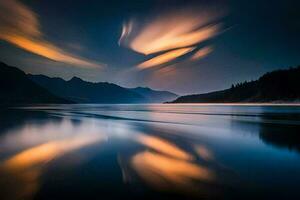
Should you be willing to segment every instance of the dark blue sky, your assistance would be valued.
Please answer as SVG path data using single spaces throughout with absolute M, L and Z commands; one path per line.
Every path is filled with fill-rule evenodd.
M 255 79 L 265 72 L 277 69 L 300 65 L 300 60 L 300 2 L 291 0 L 283 1 L 261 1 L 257 0 L 249 1 L 199 1 L 159 0 L 151 1 L 133 0 L 129 1 L 117 0 L 104 1 L 94 0 L 89 1 L 69 0 L 62 1 L 58 0 L 44 1 L 29 0 L 25 1 L 13 0 L 0 0 L 0 56 L 0 60 L 9 64 L 17 66 L 28 73 L 41 74 L 69 79 L 73 76 L 77 76 L 89 81 L 107 81 L 129 87 L 142 86 L 147 86 L 157 89 L 169 90 L 181 94 L 205 92 L 222 89 L 240 81 Z M 194 19 L 202 16 L 208 16 L 207 24 L 211 27 L 217 26 L 216 35 L 192 45 L 188 45 L 187 53 L 161 64 L 149 67 L 145 62 L 157 56 L 161 59 L 168 53 L 173 55 L 181 52 L 171 51 L 187 46 L 177 46 L 145 55 L 146 48 L 154 43 L 153 37 L 147 37 L 143 30 L 154 31 L 153 35 L 161 39 L 167 31 L 183 27 Z M 131 27 L 129 36 L 119 46 L 118 42 L 124 27 Z M 193 54 L 202 48 L 207 50 L 204 56 L 199 59 L 191 61 Z M 141 40 L 135 47 L 133 40 L 139 36 L 145 36 L 146 40 Z M 165 23 L 166 27 L 156 26 L 156 30 L 149 28 L 156 23 Z M 182 19 L 180 15 L 189 16 Z M 203 21 L 196 19 L 197 24 Z M 186 41 L 185 37 L 179 41 Z M 40 48 L 46 46 L 46 50 Z M 154 32 L 158 31 L 160 35 Z

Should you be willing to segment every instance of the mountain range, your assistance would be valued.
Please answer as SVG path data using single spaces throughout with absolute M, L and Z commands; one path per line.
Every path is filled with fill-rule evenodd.
M 85 81 L 77 77 L 74 77 L 67 81 L 61 78 L 51 78 L 44 75 L 34 75 L 26 74 L 18 68 L 6 65 L 5 63 L 0 62 L 0 104 L 10 104 L 57 103 L 137 103 L 160 103 L 176 99 L 179 95 L 166 91 L 157 91 L 146 87 L 128 88 L 122 87 L 113 83 L 103 82 L 94 83 Z
M 0 62 L 0 104 L 34 104 L 39 103 L 43 104 L 56 103 L 124 103 L 160 103 L 164 102 L 173 103 L 216 103 L 265 102 L 299 102 L 300 98 L 300 66 L 292 68 L 270 72 L 266 73 L 258 79 L 253 81 L 247 81 L 233 85 L 229 89 L 202 94 L 196 94 L 183 96 L 179 97 L 175 94 L 167 91 L 157 91 L 146 87 L 126 88 L 112 83 L 104 82 L 93 83 L 85 81 L 77 77 L 74 77 L 67 81 L 61 78 L 51 78 L 44 75 L 34 75 L 26 74 L 18 68 L 6 65 L 5 63 Z
M 0 63 L 0 104 L 20 104 L 43 103 L 71 103 L 71 101 L 64 99 L 53 94 L 37 84 L 30 80 L 26 74 L 22 71 L 14 67 L 9 66 L 1 62 Z
M 182 96 L 173 101 L 168 103 L 222 103 L 257 102 L 300 102 L 300 66 L 297 67 L 283 70 L 278 70 L 266 73 L 257 80 L 253 81 L 245 82 L 234 85 L 227 89 L 203 94 L 198 94 Z
M 140 87 L 134 88 L 126 88 L 112 83 L 104 82 L 100 82 L 94 83 L 85 81 L 77 77 L 74 77 L 68 81 L 66 81 L 60 78 L 52 78 L 42 75 L 28 75 L 29 78 L 37 84 L 53 93 L 54 94 L 65 99 L 78 103 L 140 103 L 161 103 L 167 101 L 176 99 L 179 96 L 171 92 L 163 91 L 158 91 L 147 88 Z

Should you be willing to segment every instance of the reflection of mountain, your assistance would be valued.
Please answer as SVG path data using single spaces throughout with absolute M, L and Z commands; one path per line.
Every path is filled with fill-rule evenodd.
M 300 136 L 299 132 L 300 128 L 299 125 L 282 126 L 280 124 L 276 125 L 263 125 L 261 126 L 259 135 L 262 140 L 267 143 L 278 147 L 287 148 L 293 150 L 297 150 L 300 154 Z
M 112 83 L 102 82 L 94 83 L 85 81 L 79 78 L 75 77 L 68 81 L 66 81 L 60 78 L 50 78 L 46 76 L 42 75 L 28 75 L 30 79 L 45 88 L 52 92 L 58 96 L 71 100 L 78 103 L 155 103 L 162 102 L 175 99 L 177 95 L 169 92 L 163 91 L 156 91 L 149 88 L 140 88 L 140 87 L 131 89 L 125 88 Z
M 0 146 L 2 152 L 14 151 L 0 163 L 0 184 L 3 197 L 11 197 L 22 192 L 22 198 L 35 194 L 36 199 L 46 199 L 50 196 L 55 199 L 62 196 L 66 199 L 80 196 L 80 200 L 88 195 L 89 199 L 94 199 L 100 193 L 106 199 L 126 197 L 133 195 L 131 199 L 144 199 L 139 195 L 125 189 L 122 180 L 130 177 L 125 187 L 136 188 L 135 182 L 138 182 L 139 189 L 143 190 L 142 197 L 146 194 L 155 199 L 161 199 L 164 193 L 168 198 L 175 193 L 179 200 L 188 194 L 192 197 L 205 196 L 217 196 L 223 193 L 223 188 L 219 186 L 225 184 L 218 178 L 219 174 L 223 176 L 229 172 L 220 167 L 214 157 L 213 151 L 207 146 L 194 139 L 186 141 L 185 134 L 171 134 L 167 129 L 154 127 L 151 125 L 137 126 L 140 122 L 128 122 L 117 120 L 105 120 L 106 118 L 89 113 L 85 106 L 75 108 L 71 106 L 49 106 L 10 110 L 4 113 L 0 113 L 0 120 L 6 120 L 4 127 L 0 126 Z M 103 150 L 116 141 L 123 144 L 116 147 Z M 71 118 L 78 119 L 78 123 L 74 124 Z M 119 170 L 118 162 L 123 169 Z M 105 138 L 109 138 L 109 142 L 105 142 Z M 72 186 L 64 187 L 72 182 Z M 23 185 L 30 186 L 30 188 L 22 187 Z M 61 178 L 58 182 L 56 177 Z M 77 191 L 72 193 L 68 190 Z M 89 173 L 83 175 L 85 171 Z
M 280 70 L 267 73 L 255 81 L 240 83 L 236 85 L 232 85 L 230 89 L 203 94 L 188 95 L 180 97 L 171 103 L 213 103 L 236 102 L 261 102 L 284 101 L 293 101 L 300 100 L 300 89 L 299 85 L 300 75 L 300 65 L 299 67 L 286 70 Z
M 259 128 L 259 137 L 266 143 L 274 146 L 283 148 L 287 148 L 291 150 L 295 150 L 300 153 L 300 136 L 299 132 L 300 128 L 300 114 L 298 113 L 288 114 L 290 113 L 276 113 L 276 115 L 272 115 L 267 113 L 264 113 L 261 117 L 262 120 L 266 122 L 273 122 L 271 123 L 262 123 Z
M 284 149 L 295 150 L 300 153 L 300 136 L 299 132 L 300 128 L 300 114 L 292 113 L 294 114 L 284 113 L 265 113 L 263 112 L 258 115 L 257 114 L 253 115 L 249 115 L 242 120 L 237 119 L 231 121 L 231 126 L 235 129 L 240 131 L 240 132 L 252 134 L 257 134 L 260 139 L 266 144 L 279 148 L 279 147 Z
M 1 114 L 0 115 L 1 126 L 0 127 L 0 135 L 5 132 L 12 129 L 16 129 L 21 127 L 29 123 L 33 123 L 34 122 L 39 124 L 46 123 L 48 119 L 54 122 L 58 121 L 58 123 L 61 119 L 57 117 L 51 116 L 51 117 L 45 113 L 43 112 L 37 112 L 26 110 L 26 111 L 15 109 L 8 109 L 4 108 L 0 110 Z
M 27 77 L 25 73 L 20 70 L 16 68 L 12 67 L 0 62 L 0 104 L 7 104 L 20 103 L 18 104 L 27 103 L 67 103 L 70 102 L 54 95 L 32 81 Z

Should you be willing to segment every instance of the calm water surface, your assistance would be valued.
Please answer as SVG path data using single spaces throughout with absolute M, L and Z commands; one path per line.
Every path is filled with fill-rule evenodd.
M 11 108 L 1 108 L 0 117 L 0 199 L 117 199 L 171 199 L 300 199 L 300 107 L 294 106 L 215 105 L 54 105 Z

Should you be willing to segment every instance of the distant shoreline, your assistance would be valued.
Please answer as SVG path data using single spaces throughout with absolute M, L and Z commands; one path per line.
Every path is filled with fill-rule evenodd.
M 178 104 L 185 105 L 238 105 L 236 106 L 240 105 L 255 106 L 261 105 L 266 106 L 300 106 L 300 102 L 294 103 L 261 103 L 257 102 L 257 103 L 226 103 L 177 103 L 171 102 L 167 102 L 163 104 L 174 105 L 180 105 Z
M 60 106 L 64 105 L 73 106 L 78 106 L 83 105 L 81 106 L 96 105 L 133 105 L 131 106 L 138 105 L 168 105 L 172 106 L 183 105 L 187 105 L 198 106 L 196 105 L 203 106 L 295 106 L 300 107 L 300 102 L 298 103 L 169 103 L 165 102 L 167 103 L 138 103 L 122 104 L 114 103 L 116 104 L 96 103 L 81 103 L 61 104 L 0 104 L 0 108 L 14 108 L 27 107 L 46 106 Z

